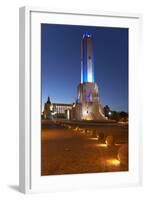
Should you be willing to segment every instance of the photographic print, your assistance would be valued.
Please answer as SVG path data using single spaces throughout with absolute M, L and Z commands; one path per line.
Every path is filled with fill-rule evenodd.
M 54 175 L 76 174 L 87 173 L 98 173 L 113 172 L 128 171 L 128 115 L 128 37 L 128 28 L 86 26 L 49 24 L 41 24 L 41 176 Z

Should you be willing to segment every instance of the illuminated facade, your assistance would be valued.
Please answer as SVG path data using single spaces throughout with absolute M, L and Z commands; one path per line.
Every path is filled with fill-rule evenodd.
M 87 33 L 85 35 L 84 33 L 81 43 L 81 82 L 78 86 L 77 91 L 77 98 L 76 103 L 72 110 L 72 119 L 81 120 L 106 120 L 106 117 L 104 116 L 102 108 L 100 104 L 99 95 L 99 90 L 97 84 L 95 83 L 94 76 L 94 64 L 93 45 L 93 39 L 91 35 Z
M 70 119 L 70 111 L 72 108 L 72 104 L 56 103 L 52 103 L 51 104 L 50 99 L 48 96 L 49 101 L 48 99 L 44 106 L 43 117 L 44 119 L 48 119 L 48 118 L 52 119 L 55 118 Z
M 68 104 L 58 103 L 53 103 L 52 106 L 52 111 L 57 115 L 61 115 L 59 116 L 63 115 L 61 116 L 65 115 L 66 117 L 66 113 L 67 111 L 72 109 L 72 104 Z

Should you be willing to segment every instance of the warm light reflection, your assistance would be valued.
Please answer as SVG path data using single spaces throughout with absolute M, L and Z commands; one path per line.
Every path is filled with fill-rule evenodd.
M 108 146 L 104 143 L 100 144 L 95 144 L 96 147 L 106 148 Z M 98 141 L 98 138 L 90 138 L 90 140 L 94 140 Z
M 108 146 L 104 143 L 105 144 L 98 144 L 95 146 L 102 147 L 106 147 Z
M 121 146 L 121 144 L 115 144 L 115 146 Z
M 89 140 L 94 140 L 98 141 L 98 138 L 89 138 Z M 97 144 L 97 146 L 98 146 L 98 145 Z
M 119 166 L 120 165 L 120 161 L 116 159 L 109 159 L 108 161 L 107 159 L 107 164 L 111 166 L 111 165 L 114 166 Z

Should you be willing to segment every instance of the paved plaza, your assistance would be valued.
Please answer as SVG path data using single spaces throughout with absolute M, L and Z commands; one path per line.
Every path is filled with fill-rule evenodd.
M 128 171 L 128 162 L 126 166 L 121 165 L 117 157 L 118 151 L 120 147 L 123 143 L 128 143 L 128 127 L 124 125 L 114 124 L 106 123 L 108 124 L 96 123 L 82 123 L 50 121 L 42 121 L 41 148 L 41 175 L 50 175 L 69 174 L 90 173 L 103 172 L 107 172 Z M 113 135 L 115 139 L 115 145 L 108 147 L 105 143 L 105 137 L 108 135 Z M 102 134 L 102 138 L 99 138 L 99 134 Z

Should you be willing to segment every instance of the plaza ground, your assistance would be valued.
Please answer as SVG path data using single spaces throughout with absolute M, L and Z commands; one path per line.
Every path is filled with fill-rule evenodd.
M 120 147 L 123 143 L 128 145 L 128 126 L 115 123 L 79 122 L 55 121 L 46 120 L 42 120 L 41 146 L 41 175 L 50 175 L 69 174 L 90 173 L 103 172 L 107 172 L 128 171 L 128 165 L 121 165 L 117 157 L 118 151 Z M 113 136 L 115 140 L 115 145 L 108 147 L 105 143 L 105 139 L 108 135 Z

